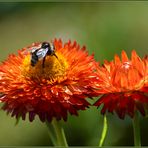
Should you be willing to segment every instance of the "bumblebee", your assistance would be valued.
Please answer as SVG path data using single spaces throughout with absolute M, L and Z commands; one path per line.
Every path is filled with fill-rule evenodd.
M 43 59 L 42 65 L 43 69 L 45 66 L 45 62 L 46 56 L 56 56 L 54 57 L 58 58 L 55 53 L 55 48 L 53 44 L 52 43 L 44 42 L 42 44 L 41 42 L 41 47 L 39 48 L 33 48 L 31 52 L 31 66 L 35 66 L 40 59 Z

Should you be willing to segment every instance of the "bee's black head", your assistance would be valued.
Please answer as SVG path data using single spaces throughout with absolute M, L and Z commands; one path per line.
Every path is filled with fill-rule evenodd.
M 50 47 L 50 44 L 47 42 L 43 42 L 41 46 L 41 48 L 45 48 L 43 49 L 48 48 Z

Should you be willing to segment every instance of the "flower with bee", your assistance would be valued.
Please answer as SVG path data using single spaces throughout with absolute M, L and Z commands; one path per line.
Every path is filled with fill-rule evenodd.
M 71 114 L 77 115 L 79 110 L 85 110 L 89 105 L 88 101 L 86 101 L 86 97 L 92 97 L 97 95 L 96 90 L 95 82 L 97 81 L 96 73 L 95 73 L 97 65 L 92 55 L 90 57 L 84 47 L 80 48 L 80 46 L 75 42 L 71 43 L 71 41 L 63 44 L 61 40 L 55 39 L 52 43 L 44 42 L 39 43 L 35 43 L 28 47 L 22 49 L 18 51 L 18 55 L 11 54 L 0 66 L 0 91 L 3 95 L 0 96 L 0 100 L 4 103 L 2 109 L 6 111 L 17 118 L 21 116 L 24 121 L 27 113 L 29 116 L 29 120 L 32 122 L 37 114 L 42 122 L 46 120 L 51 121 L 54 117 L 58 120 L 62 119 L 66 120 L 68 112 Z

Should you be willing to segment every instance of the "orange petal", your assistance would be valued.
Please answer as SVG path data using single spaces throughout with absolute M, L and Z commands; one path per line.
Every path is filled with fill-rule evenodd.
M 125 51 L 123 50 L 121 54 L 122 58 L 122 62 L 126 62 L 129 61 L 128 57 Z
M 114 59 L 115 64 L 121 64 L 121 63 L 120 59 L 118 55 L 116 55 L 115 54 Z
M 132 51 L 131 59 L 132 65 L 135 66 L 136 69 L 143 75 L 144 75 L 144 64 L 140 57 L 138 56 L 135 50 Z

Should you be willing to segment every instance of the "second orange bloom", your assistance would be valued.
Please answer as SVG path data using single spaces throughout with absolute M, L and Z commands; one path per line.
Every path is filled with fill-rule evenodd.
M 121 56 L 122 56 L 121 61 L 118 55 L 115 55 L 114 61 L 109 62 L 105 61 L 103 66 L 98 68 L 97 72 L 100 79 L 99 89 L 99 93 L 102 95 L 98 101 L 93 105 L 98 106 L 102 104 L 104 104 L 103 109 L 102 107 L 101 113 L 105 115 L 106 111 L 111 112 L 111 113 L 116 112 L 120 118 L 124 118 L 126 114 L 130 116 L 131 117 L 133 117 L 136 110 L 140 111 L 141 115 L 145 115 L 145 107 L 147 106 L 148 102 L 148 57 L 144 57 L 142 60 L 137 54 L 134 50 L 132 52 L 131 59 L 128 59 L 127 54 L 123 50 Z

